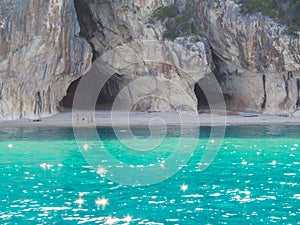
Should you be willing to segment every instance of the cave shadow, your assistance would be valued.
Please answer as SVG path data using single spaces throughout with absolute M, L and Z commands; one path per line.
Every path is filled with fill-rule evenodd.
M 111 110 L 115 99 L 119 92 L 120 91 L 119 82 L 116 76 L 112 76 L 105 84 L 101 90 L 98 96 L 98 98 L 95 106 L 95 110 Z M 68 111 L 72 110 L 74 97 L 75 97 L 76 90 L 81 78 L 78 78 L 78 79 L 72 82 L 68 88 L 66 94 L 63 98 L 59 103 L 59 110 L 62 111 Z
M 215 79 L 215 78 L 214 74 L 210 74 L 206 76 L 205 76 L 198 81 L 194 86 L 194 92 L 197 99 L 197 109 L 199 114 L 204 113 L 223 115 L 227 114 L 228 112 L 227 107 L 227 103 L 231 100 L 231 96 L 227 95 L 221 88 L 221 86 L 219 82 L 219 80 Z
M 95 110 L 111 110 L 115 100 L 119 93 L 127 82 L 119 76 L 116 74 L 112 76 L 105 84 L 101 90 L 98 96 L 95 106 Z M 194 85 L 194 92 L 197 99 L 197 107 L 198 113 L 212 113 L 210 108 L 208 99 L 203 88 L 205 89 L 208 87 L 210 95 L 215 95 L 217 95 L 217 91 L 214 91 L 215 88 L 212 85 L 209 78 L 203 78 Z M 59 103 L 59 107 L 58 107 L 60 111 L 68 111 L 72 110 L 73 104 L 74 99 L 77 87 L 81 79 L 82 78 L 78 78 L 78 79 L 72 82 L 69 86 L 67 90 L 66 94 L 63 98 Z M 218 103 L 212 102 L 213 105 Z M 210 96 L 211 100 L 215 100 Z M 226 95 L 225 98 L 226 100 Z
M 210 109 L 209 105 L 208 100 L 204 92 L 198 83 L 197 82 L 194 86 L 194 92 L 196 96 L 197 100 L 197 107 L 198 113 L 210 113 Z

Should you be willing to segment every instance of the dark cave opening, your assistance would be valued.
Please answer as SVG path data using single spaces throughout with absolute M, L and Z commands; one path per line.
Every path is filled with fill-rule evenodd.
M 76 89 L 81 78 L 79 78 L 71 83 L 67 90 L 67 92 L 63 99 L 60 101 L 59 106 L 60 110 L 71 109 L 73 104 L 73 101 Z
M 96 49 L 94 45 L 91 41 L 95 36 L 104 38 L 105 36 L 101 29 L 105 29 L 104 28 L 100 20 L 95 21 L 94 15 L 90 6 L 86 0 L 74 0 L 74 4 L 77 16 L 77 19 L 80 27 L 80 31 L 79 35 L 87 40 L 91 46 L 92 51 L 93 55 L 92 62 L 96 61 L 100 54 Z M 110 110 L 112 107 L 115 99 L 121 89 L 121 85 L 123 81 L 119 75 L 115 74 L 107 81 L 101 90 L 98 96 L 95 106 L 95 110 Z M 70 110 L 73 106 L 73 102 L 76 90 L 81 78 L 79 78 L 71 83 L 67 91 L 66 95 L 59 104 L 59 108 L 62 110 Z M 81 109 L 85 110 L 87 106 L 83 106 L 86 104 L 82 104 Z M 87 95 L 82 98 L 89 98 Z M 92 99 L 87 99 L 87 101 L 91 100 Z
M 115 99 L 118 94 L 120 89 L 119 85 L 119 81 L 117 77 L 118 76 L 112 76 L 105 84 L 101 90 L 98 96 L 95 107 L 96 110 L 110 110 L 112 107 Z M 76 90 L 81 78 L 78 78 L 78 79 L 72 82 L 69 87 L 66 94 L 59 104 L 59 107 L 61 111 L 68 110 L 72 109 L 73 105 L 73 101 L 75 96 Z
M 210 110 L 210 109 L 209 105 L 208 100 L 204 92 L 198 83 L 196 83 L 194 87 L 194 91 L 197 98 L 197 106 L 198 112 L 200 112 Z
M 222 112 L 227 110 L 227 103 L 231 101 L 232 97 L 228 94 L 224 93 L 219 82 L 220 81 L 216 79 L 216 75 L 211 73 L 202 78 L 195 84 L 194 88 L 194 92 L 197 98 L 197 105 L 198 113 L 211 113 Z
M 79 35 L 87 40 L 91 46 L 93 54 L 92 62 L 93 61 L 94 62 L 99 56 L 99 52 L 96 51 L 94 45 L 90 40 L 94 37 L 96 32 L 97 32 L 98 26 L 102 28 L 102 24 L 100 22 L 96 23 L 93 19 L 93 14 L 91 10 L 86 2 L 82 0 L 74 0 L 74 4 L 77 16 L 77 19 L 80 27 L 80 31 Z

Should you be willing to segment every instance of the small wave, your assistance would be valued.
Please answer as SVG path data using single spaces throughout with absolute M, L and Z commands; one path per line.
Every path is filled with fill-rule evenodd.
M 40 210 L 45 211 L 49 211 L 53 210 L 57 211 L 64 210 L 68 210 L 72 208 L 68 207 L 41 207 Z

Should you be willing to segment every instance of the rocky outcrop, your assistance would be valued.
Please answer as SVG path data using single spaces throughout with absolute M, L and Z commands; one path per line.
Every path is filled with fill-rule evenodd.
M 117 47 L 101 56 L 106 66 L 109 65 L 112 69 L 118 75 L 120 79 L 118 87 L 120 93 L 116 97 L 114 104 L 114 109 L 118 110 L 147 111 L 165 111 L 188 112 L 197 113 L 197 100 L 194 91 L 195 82 L 212 72 L 213 66 L 211 55 L 206 53 L 207 41 L 200 36 L 186 38 L 176 38 L 173 42 L 169 41 L 139 40 Z
M 149 20 L 156 9 L 168 4 L 173 1 L 165 0 L 150 0 L 152 1 L 138 0 L 132 1 L 128 0 L 116 1 L 117 0 L 109 1 L 102 1 L 98 0 L 94 1 L 84 0 L 74 0 L 78 16 L 81 29 L 80 35 L 86 38 L 90 42 L 93 47 L 95 56 L 98 56 L 102 54 L 106 51 L 122 43 L 128 43 L 137 39 L 152 40 L 161 40 L 164 27 L 160 23 L 152 24 Z
M 299 114 L 300 104 L 300 44 L 299 37 L 287 34 L 286 28 L 259 14 L 241 14 L 239 5 L 232 0 L 150 0 L 119 1 L 59 0 L 44 1 L 38 0 L 9 0 L 0 3 L 0 118 L 19 118 L 53 114 L 71 82 L 84 74 L 89 70 L 91 62 L 101 59 L 115 71 L 101 92 L 109 101 L 113 99 L 118 109 L 127 109 L 141 111 L 180 111 L 197 112 L 197 101 L 194 91 L 194 85 L 200 78 L 206 86 L 215 91 L 213 80 L 215 75 L 224 94 L 228 109 L 243 111 L 253 111 L 284 115 Z
M 114 109 L 122 110 L 147 111 L 172 111 L 197 112 L 197 100 L 194 91 L 194 86 L 197 81 L 211 72 L 214 66 L 210 52 L 207 40 L 199 36 L 187 37 L 180 37 L 173 41 L 163 41 L 164 26 L 160 21 L 156 21 L 152 19 L 154 12 L 159 8 L 171 3 L 173 1 L 144 1 L 140 0 L 134 1 L 101 1 L 75 0 L 75 5 L 80 19 L 79 20 L 82 29 L 80 34 L 88 40 L 93 47 L 95 59 L 102 58 L 115 72 L 110 81 L 118 85 L 112 85 L 108 82 L 103 90 L 108 97 L 112 92 L 115 96 Z
M 287 35 L 285 27 L 276 23 L 269 18 L 257 13 L 252 15 L 240 13 L 240 7 L 231 0 L 221 1 L 195 1 L 195 11 L 196 25 L 201 34 L 209 39 L 209 42 L 212 49 L 214 62 L 216 65 L 215 74 L 219 80 L 226 98 L 229 109 L 258 111 L 266 113 L 279 114 L 293 114 L 297 108 L 298 95 L 297 82 L 299 78 L 300 64 L 300 41 L 298 37 L 293 35 Z
M 299 38 L 286 34 L 286 27 L 277 24 L 269 18 L 265 17 L 258 13 L 250 15 L 240 13 L 240 7 L 233 0 L 205 1 L 192 0 L 174 1 L 122 1 L 122 5 L 119 1 L 104 2 L 98 1 L 91 2 L 76 0 L 79 10 L 80 18 L 90 18 L 80 21 L 81 27 L 87 28 L 80 34 L 88 39 L 94 48 L 95 55 L 100 55 L 108 49 L 112 48 L 121 43 L 129 43 L 138 39 L 162 40 L 166 38 L 172 39 L 174 35 L 185 36 L 197 33 L 207 38 L 211 51 L 213 56 L 214 74 L 217 78 L 224 94 L 228 109 L 243 111 L 253 111 L 276 114 L 293 114 L 298 108 L 299 91 L 297 87 L 297 81 L 299 77 L 300 61 Z M 195 96 L 192 90 L 192 86 L 190 83 L 188 93 L 194 101 Z M 131 77 L 132 71 L 127 71 L 127 76 Z M 144 87 L 148 84 L 140 84 L 138 88 Z M 179 76 L 184 83 L 185 76 Z M 210 78 L 206 77 L 207 83 L 210 83 Z M 168 105 L 160 108 L 168 109 Z M 199 79 L 204 76 L 200 74 Z M 182 83 L 181 87 L 186 88 Z M 199 68 L 204 65 L 199 64 Z
M 90 46 L 85 39 L 79 36 L 80 30 L 73 2 L 72 0 L 51 0 L 47 1 L 37 0 L 8 0 L 0 3 L 0 101 L 0 119 L 14 119 L 24 117 L 30 117 L 35 118 L 54 114 L 57 110 L 58 103 L 65 94 L 70 83 L 79 76 L 87 72 L 90 68 L 92 56 Z

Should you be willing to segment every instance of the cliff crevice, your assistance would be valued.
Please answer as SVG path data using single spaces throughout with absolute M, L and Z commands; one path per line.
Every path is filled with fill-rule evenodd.
M 60 101 L 65 95 L 70 84 L 91 69 L 91 63 L 104 56 L 110 56 L 105 62 L 116 72 L 101 92 L 113 101 L 126 85 L 129 92 L 116 99 L 121 106 L 131 104 L 133 110 L 144 111 L 174 111 L 179 110 L 197 112 L 196 83 L 201 80 L 211 85 L 215 77 L 222 90 L 228 109 L 240 111 L 252 111 L 284 115 L 299 114 L 300 44 L 299 34 L 296 29 L 291 33 L 288 26 L 279 24 L 275 14 L 275 22 L 264 14 L 272 12 L 242 9 L 243 4 L 251 9 L 252 4 L 233 0 L 144 0 L 124 1 L 52 0 L 48 1 L 32 0 L 10 0 L 0 2 L 0 119 L 11 119 L 52 115 L 56 112 Z M 140 62 L 130 64 L 130 52 L 139 58 Z M 153 82 L 145 82 L 141 78 L 153 78 Z M 120 59 L 118 50 L 127 52 Z M 294 30 L 296 22 L 288 16 Z M 152 94 L 143 100 L 141 96 Z M 148 58 L 155 60 L 149 64 Z M 152 97 L 158 94 L 161 98 Z M 197 86 L 197 92 L 202 93 Z
M 15 119 L 24 117 L 35 118 L 51 115 L 57 112 L 57 107 L 59 102 L 65 94 L 67 88 L 72 81 L 88 71 L 91 65 L 91 52 L 90 47 L 86 40 L 78 36 L 80 27 L 78 23 L 73 1 L 69 0 L 60 1 L 56 0 L 46 1 L 24 0 L 9 0 L 0 2 L 0 15 L 1 19 L 0 34 L 0 84 L 1 88 L 0 93 L 0 119 Z

